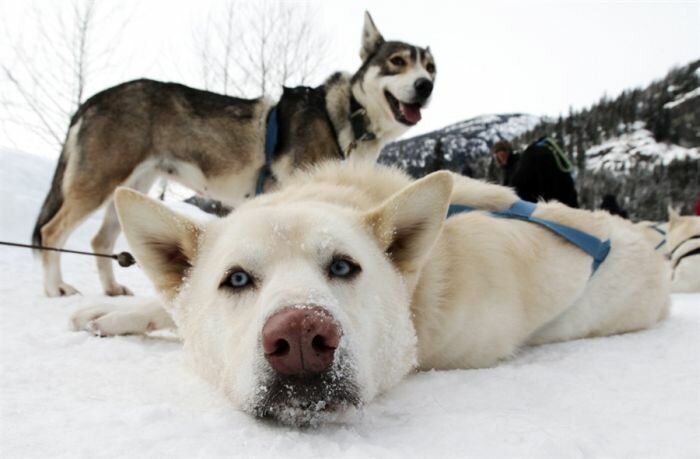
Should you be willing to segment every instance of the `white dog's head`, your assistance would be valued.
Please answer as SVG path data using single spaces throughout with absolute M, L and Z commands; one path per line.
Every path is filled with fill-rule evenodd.
M 360 54 L 363 64 L 352 79 L 352 88 L 353 94 L 360 104 L 366 109 L 370 119 L 379 124 L 378 131 L 396 134 L 402 133 L 409 127 L 421 120 L 421 109 L 427 106 L 430 100 L 436 75 L 435 61 L 429 48 L 423 48 L 397 41 L 386 41 L 379 32 L 369 13 L 365 13 L 364 26 L 362 34 L 362 44 Z
M 294 198 L 288 189 L 249 201 L 226 218 L 200 226 L 151 199 L 127 189 L 117 190 L 116 205 L 125 234 L 136 258 L 165 300 L 200 374 L 221 389 L 240 408 L 258 417 L 270 417 L 291 425 L 310 425 L 347 407 L 364 403 L 398 382 L 416 364 L 416 338 L 410 315 L 410 297 L 416 278 L 442 226 L 452 187 L 451 175 L 438 172 L 411 185 L 370 210 L 360 210 L 331 196 L 344 194 L 321 186 L 313 197 Z

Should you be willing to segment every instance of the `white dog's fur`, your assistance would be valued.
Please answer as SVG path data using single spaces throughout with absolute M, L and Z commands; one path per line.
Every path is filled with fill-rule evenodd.
M 700 247 L 700 239 L 696 238 L 700 235 L 700 217 L 694 216 L 683 216 L 669 207 L 669 218 L 666 248 L 669 252 L 670 262 L 673 268 L 671 285 L 674 292 L 700 292 L 700 254 L 686 257 L 680 259 L 681 256 Z
M 335 163 L 326 165 L 297 178 L 282 190 L 248 201 L 226 218 L 200 226 L 136 192 L 123 189 L 117 192 L 117 209 L 129 243 L 136 258 L 165 300 L 168 315 L 156 303 L 143 307 L 102 306 L 79 311 L 73 317 L 74 326 L 104 335 L 139 333 L 169 325 L 171 315 L 200 374 L 224 391 L 237 407 L 258 416 L 271 416 L 285 423 L 303 426 L 347 405 L 364 403 L 396 384 L 413 369 L 448 369 L 492 366 L 514 354 L 521 346 L 628 332 L 650 327 L 667 315 L 670 302 L 668 265 L 632 224 L 603 212 L 578 211 L 557 203 L 540 203 L 534 215 L 565 224 L 611 241 L 612 248 L 606 261 L 592 276 L 590 256 L 546 230 L 530 223 L 496 218 L 485 212 L 473 212 L 444 219 L 449 202 L 491 210 L 504 210 L 517 199 L 512 190 L 440 171 L 413 183 L 400 171 L 371 165 Z M 266 395 L 276 380 L 261 351 L 260 334 L 266 318 L 282 308 L 312 306 L 324 307 L 340 325 L 342 337 L 332 369 L 333 383 L 298 401 L 293 391 L 270 404 Z M 338 254 L 355 259 L 362 271 L 350 280 L 329 277 L 328 264 Z M 226 287 L 226 276 L 234 265 L 255 277 L 254 287 L 239 291 Z M 338 385 L 342 387 L 340 398 L 327 400 Z
M 700 240 L 696 237 L 700 235 L 700 217 L 694 216 L 682 216 L 672 207 L 668 207 L 669 222 L 658 222 L 644 221 L 637 223 L 637 227 L 641 229 L 649 244 L 668 257 L 671 267 L 671 291 L 679 293 L 689 293 L 700 292 L 700 254 L 679 258 L 682 256 L 700 247 Z

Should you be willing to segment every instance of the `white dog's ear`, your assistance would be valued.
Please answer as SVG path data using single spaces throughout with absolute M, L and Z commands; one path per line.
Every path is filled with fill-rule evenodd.
M 405 274 L 413 274 L 421 268 L 426 257 L 440 232 L 446 216 L 453 185 L 453 178 L 449 172 L 443 171 L 433 173 L 422 179 L 415 182 L 394 195 L 377 208 L 365 214 L 365 223 L 386 253 L 401 272 Z
M 362 34 L 362 45 L 360 55 L 362 62 L 364 62 L 373 54 L 377 51 L 377 50 L 385 41 L 381 34 L 378 30 L 368 11 L 365 11 L 363 31 Z
M 669 219 L 669 221 L 672 221 L 678 219 L 680 216 L 679 212 L 674 209 L 671 205 L 668 205 L 667 208 L 668 215 Z
M 126 188 L 119 188 L 115 194 L 115 205 L 124 234 L 136 260 L 148 276 L 158 291 L 168 300 L 172 300 L 177 293 L 196 254 L 201 228 L 195 223 L 158 202 L 142 194 Z

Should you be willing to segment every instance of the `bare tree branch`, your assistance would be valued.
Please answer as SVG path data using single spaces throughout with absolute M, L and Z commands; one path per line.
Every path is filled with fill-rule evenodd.
M 205 29 L 193 34 L 196 57 L 200 64 L 200 73 L 205 88 L 227 93 L 233 90 L 240 96 L 252 97 L 279 93 L 283 85 L 294 85 L 305 84 L 312 80 L 323 64 L 326 55 L 325 38 L 317 26 L 307 4 L 302 2 L 289 3 L 270 0 L 261 0 L 256 2 L 229 2 L 223 12 L 209 15 Z
M 0 123 L 23 126 L 26 130 L 55 148 L 61 145 L 71 116 L 86 97 L 93 72 L 104 71 L 118 41 L 103 34 L 101 20 L 119 26 L 119 21 L 114 21 L 113 15 L 99 17 L 100 5 L 105 4 L 99 0 L 73 0 L 70 9 L 34 4 L 28 8 L 30 20 L 34 22 L 34 33 L 27 38 L 18 31 L 15 37 L 10 36 L 9 28 L 4 28 L 15 58 L 2 63 L 0 67 L 3 82 L 10 90 L 10 96 L 0 99 Z M 118 33 L 122 32 L 127 22 L 122 22 Z M 100 33 L 95 33 L 100 26 Z
M 55 142 L 59 144 L 61 143 L 61 139 L 55 130 L 55 128 L 50 121 L 44 114 L 43 110 L 41 110 L 36 99 L 31 94 L 27 92 L 22 84 L 15 78 L 10 69 L 3 65 L 3 70 L 8 80 L 13 84 L 15 88 L 22 97 L 27 105 L 38 118 L 46 132 Z

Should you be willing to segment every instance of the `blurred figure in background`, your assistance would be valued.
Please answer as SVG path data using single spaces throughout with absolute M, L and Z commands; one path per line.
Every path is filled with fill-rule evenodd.
M 573 167 L 559 147 L 553 140 L 547 137 L 542 137 L 528 146 L 522 154 L 514 152 L 510 142 L 503 140 L 494 144 L 491 150 L 494 160 L 503 172 L 503 184 L 514 188 L 520 198 L 527 201 L 536 202 L 540 199 L 548 200 L 556 200 L 571 207 L 578 208 L 577 194 L 572 176 Z
M 599 209 L 605 210 L 612 215 L 616 215 L 626 219 L 628 218 L 628 214 L 618 203 L 615 196 L 612 194 L 607 194 L 603 196 L 601 204 Z
M 513 176 L 520 159 L 520 155 L 514 152 L 511 143 L 505 139 L 497 142 L 492 146 L 491 151 L 493 160 L 497 166 L 502 170 L 502 184 L 506 186 L 511 186 Z
M 445 163 L 444 152 L 441 139 L 438 139 L 435 144 L 433 154 L 433 160 L 429 168 L 427 168 L 426 173 L 429 173 L 444 169 L 445 167 Z
M 475 173 L 473 169 L 470 165 L 469 163 L 465 162 L 461 170 L 461 175 L 468 177 L 473 178 L 475 177 Z

